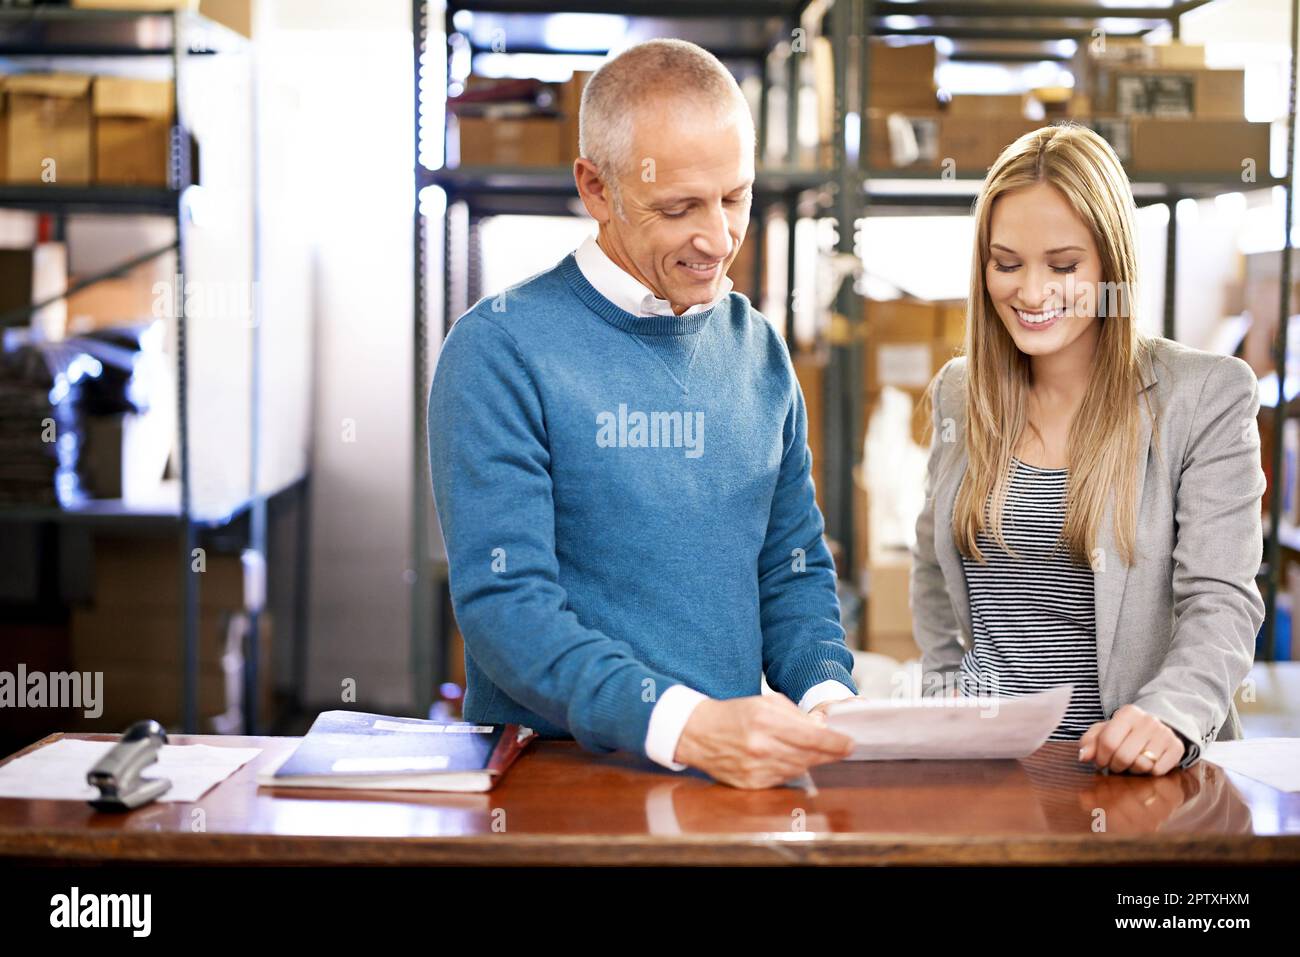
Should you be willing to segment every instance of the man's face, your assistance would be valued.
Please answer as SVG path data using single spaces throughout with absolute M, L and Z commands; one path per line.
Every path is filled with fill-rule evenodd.
M 743 240 L 749 220 L 754 175 L 752 122 L 738 109 L 722 120 L 706 107 L 675 99 L 643 108 L 637 116 L 631 168 L 619 181 L 625 220 L 614 213 L 601 224 L 601 240 L 607 254 L 656 295 L 670 302 L 678 315 L 691 305 L 712 302 Z

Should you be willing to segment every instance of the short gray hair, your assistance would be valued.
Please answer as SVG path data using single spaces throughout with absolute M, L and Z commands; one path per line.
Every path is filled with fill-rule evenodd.
M 649 97 L 684 98 L 712 107 L 721 118 L 739 109 L 750 119 L 749 130 L 753 133 L 752 115 L 741 89 L 732 74 L 714 55 L 698 45 L 678 39 L 662 38 L 633 45 L 600 67 L 587 82 L 581 98 L 579 117 L 579 154 L 596 165 L 614 203 L 616 214 L 624 216 L 618 179 L 632 172 L 636 165 L 632 153 L 636 112 Z

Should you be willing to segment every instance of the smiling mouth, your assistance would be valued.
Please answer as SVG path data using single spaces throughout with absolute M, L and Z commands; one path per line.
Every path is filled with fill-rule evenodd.
M 694 273 L 701 276 L 707 276 L 715 271 L 723 260 L 714 260 L 716 261 L 701 263 L 695 263 L 683 261 L 679 261 L 678 265 L 682 266 Z
M 1033 312 L 1017 309 L 1015 311 L 1021 320 L 1032 325 L 1043 324 L 1064 316 L 1065 312 L 1063 308 L 1057 308 L 1057 309 Z

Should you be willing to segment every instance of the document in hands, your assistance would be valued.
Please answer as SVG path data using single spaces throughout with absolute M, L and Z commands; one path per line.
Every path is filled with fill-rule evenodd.
M 872 700 L 848 699 L 833 704 L 826 710 L 827 728 L 851 736 L 857 744 L 847 760 L 950 759 L 1012 759 L 1025 757 L 1037 750 L 1058 726 L 1071 699 L 1072 685 L 1066 685 L 1043 692 L 1017 697 L 934 697 L 896 701 L 891 699 Z

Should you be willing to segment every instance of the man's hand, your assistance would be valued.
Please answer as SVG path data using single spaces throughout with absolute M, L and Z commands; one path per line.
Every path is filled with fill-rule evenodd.
M 702 770 L 715 779 L 738 788 L 755 789 L 778 786 L 805 773 L 810 767 L 845 759 L 854 748 L 851 737 L 824 728 L 826 702 L 806 714 L 784 695 L 762 695 L 724 700 L 709 699 L 696 706 L 679 739 L 674 760 Z
M 1093 762 L 1099 768 L 1106 768 L 1115 772 L 1130 771 L 1134 773 L 1161 776 L 1177 766 L 1185 754 L 1185 747 L 1179 736 L 1161 721 L 1135 705 L 1129 704 L 1118 709 L 1110 720 L 1093 724 L 1080 739 L 1079 762 Z
M 852 700 L 848 698 L 837 698 L 824 701 L 813 707 L 808 713 L 818 715 L 824 719 L 827 710 L 830 706 L 838 701 Z

